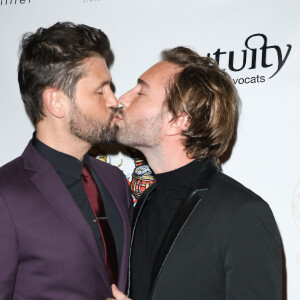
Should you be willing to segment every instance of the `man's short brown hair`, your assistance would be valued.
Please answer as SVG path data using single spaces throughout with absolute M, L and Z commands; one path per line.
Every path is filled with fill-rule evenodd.
M 178 117 L 180 113 L 186 113 L 189 117 L 189 128 L 182 133 L 186 137 L 184 140 L 184 145 L 189 157 L 201 160 L 205 158 L 212 158 L 218 165 L 220 162 L 220 158 L 227 149 L 236 127 L 238 116 L 238 98 L 236 90 L 230 77 L 224 70 L 220 69 L 216 62 L 212 59 L 207 57 L 202 57 L 195 52 L 185 47 L 177 47 L 162 52 L 162 59 L 183 68 L 170 82 L 167 95 L 166 104 L 168 110 L 172 115 L 174 119 Z
M 63 91 L 69 98 L 73 97 L 78 80 L 85 75 L 84 60 L 91 57 L 99 56 L 104 58 L 108 67 L 113 63 L 113 54 L 110 48 L 110 43 L 108 37 L 101 30 L 83 24 L 77 25 L 70 22 L 59 22 L 48 28 L 40 28 L 34 33 L 25 33 L 20 44 L 20 57 L 18 69 L 18 77 L 21 96 L 24 103 L 27 114 L 34 125 L 43 119 L 44 115 L 43 108 L 42 93 L 47 87 L 56 88 Z

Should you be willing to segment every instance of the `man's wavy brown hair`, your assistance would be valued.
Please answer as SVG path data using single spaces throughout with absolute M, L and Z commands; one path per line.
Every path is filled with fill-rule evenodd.
M 162 52 L 162 60 L 178 65 L 182 70 L 170 81 L 170 85 L 167 89 L 166 107 L 175 120 L 181 113 L 186 113 L 189 117 L 189 128 L 182 133 L 186 137 L 184 140 L 184 145 L 189 157 L 201 160 L 207 158 L 211 158 L 220 166 L 220 158 L 227 149 L 232 138 L 235 130 L 238 118 L 238 96 L 234 85 L 230 77 L 224 70 L 220 69 L 217 63 L 213 59 L 206 57 L 202 57 L 195 52 L 185 47 L 177 47 Z

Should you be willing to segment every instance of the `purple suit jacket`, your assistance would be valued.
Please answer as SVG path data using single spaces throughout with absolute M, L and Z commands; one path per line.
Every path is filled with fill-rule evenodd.
M 101 300 L 111 296 L 111 289 L 105 265 L 92 230 L 78 207 L 54 169 L 29 142 L 22 156 L 0 168 L 0 292 L 0 300 Z M 118 211 L 123 224 L 123 250 L 119 270 L 119 288 L 124 292 L 126 285 L 130 231 L 130 224 L 131 198 L 126 178 L 119 169 L 95 159 L 91 159 L 92 166 L 109 193 Z

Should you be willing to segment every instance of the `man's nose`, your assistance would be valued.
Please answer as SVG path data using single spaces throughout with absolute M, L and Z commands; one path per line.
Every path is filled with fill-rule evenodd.
M 109 100 L 107 104 L 108 104 L 108 108 L 109 107 L 117 108 L 119 103 L 118 102 L 118 101 L 114 93 L 112 92 L 109 98 Z
M 119 98 L 119 103 L 120 103 L 122 107 L 128 107 L 130 104 L 130 98 L 129 93 L 131 92 L 128 92 L 124 94 Z

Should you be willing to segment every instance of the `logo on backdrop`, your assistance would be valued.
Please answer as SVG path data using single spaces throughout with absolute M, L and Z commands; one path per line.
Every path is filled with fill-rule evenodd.
M 128 148 L 129 155 L 133 159 L 135 166 L 132 174 L 125 174 L 128 183 L 132 193 L 133 204 L 136 205 L 137 202 L 142 193 L 151 185 L 155 182 L 155 180 L 152 171 L 148 165 L 146 160 L 144 156 L 138 151 L 133 149 Z M 91 156 L 106 163 L 111 164 L 111 157 L 102 149 L 98 147 L 94 147 L 88 152 Z M 123 165 L 123 159 L 115 166 L 119 168 Z
M 1 6 L 8 5 L 26 4 L 30 4 L 31 0 L 1 0 L 0 3 Z
M 135 167 L 133 172 L 131 176 L 127 178 L 130 188 L 132 192 L 134 206 L 136 204 L 139 198 L 143 192 L 155 182 L 155 180 L 152 171 L 148 165 L 148 164 L 144 156 L 139 152 L 135 152 L 131 151 L 131 157 L 135 163 Z
M 260 71 L 263 69 L 270 69 L 271 75 L 267 78 L 270 79 L 279 73 L 285 64 L 288 58 L 292 48 L 292 44 L 289 44 L 282 46 L 270 44 L 266 35 L 259 33 L 250 36 L 246 39 L 244 44 L 246 49 L 235 51 L 224 51 L 219 48 L 213 53 L 208 53 L 207 56 L 215 59 L 220 66 L 233 72 L 238 72 L 246 69 L 251 70 L 256 70 Z M 253 76 L 237 78 L 233 79 L 234 83 L 237 84 L 262 83 L 266 81 L 266 75 L 256 75 Z

